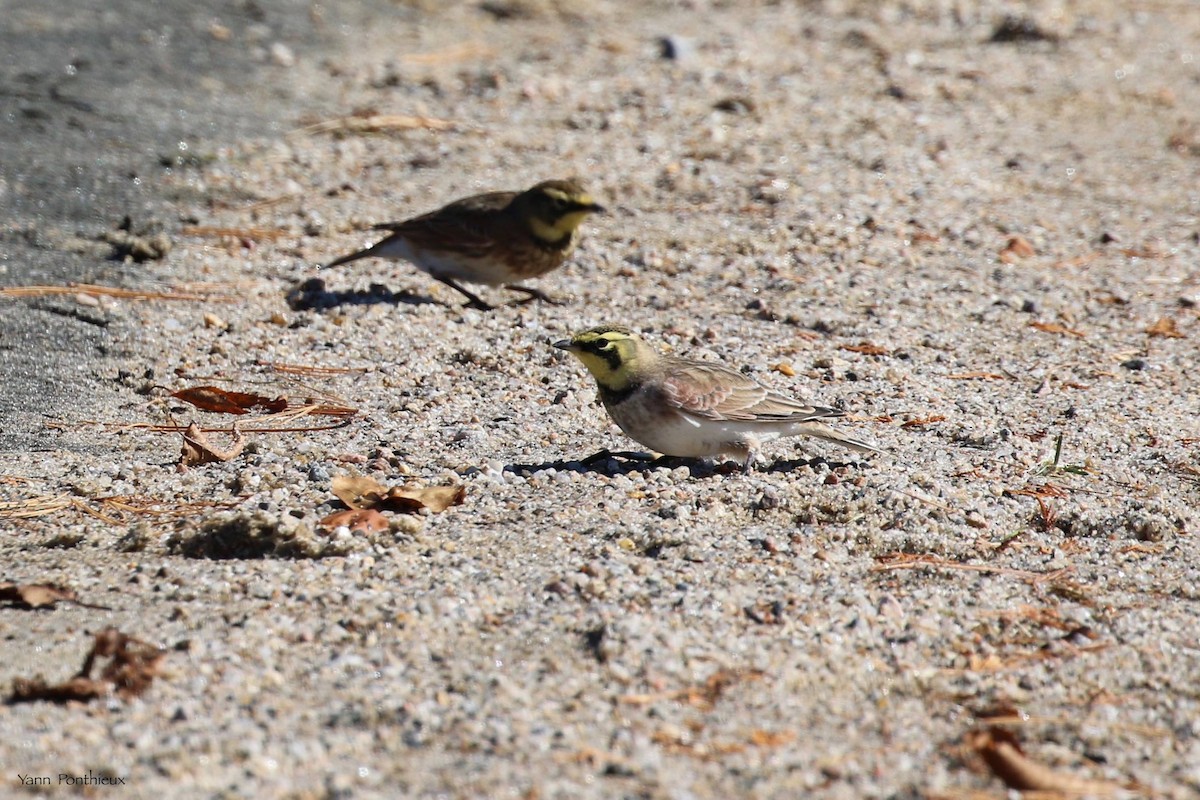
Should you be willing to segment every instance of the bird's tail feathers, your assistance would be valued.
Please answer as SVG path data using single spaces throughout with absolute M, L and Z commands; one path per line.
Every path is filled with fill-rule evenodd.
M 882 453 L 887 452 L 866 441 L 848 435 L 818 422 L 809 422 L 802 425 L 796 432 L 837 444 L 848 449 L 865 453 Z
M 321 269 L 327 269 L 355 261 L 369 256 L 371 253 L 371 249 L 365 249 L 338 258 L 322 266 Z

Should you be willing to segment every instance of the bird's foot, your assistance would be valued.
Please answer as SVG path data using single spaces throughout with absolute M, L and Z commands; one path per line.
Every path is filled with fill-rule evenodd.
M 485 312 L 489 312 L 494 310 L 496 307 L 488 303 L 477 297 L 475 297 L 464 304 L 464 308 L 473 308 Z
M 555 298 L 539 289 L 524 286 L 517 284 L 506 284 L 505 288 L 528 295 L 528 297 L 518 301 L 518 304 L 525 304 L 537 300 L 544 302 L 551 305 L 562 305 L 564 301 Z

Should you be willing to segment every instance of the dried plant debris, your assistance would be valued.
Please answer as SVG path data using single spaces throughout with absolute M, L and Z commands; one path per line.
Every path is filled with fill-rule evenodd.
M 1008 238 L 1004 246 L 999 253 L 999 258 L 1003 263 L 1010 264 L 1022 259 L 1029 258 L 1036 255 L 1036 250 L 1029 240 L 1019 235 L 1013 235 Z
M 30 518 L 56 513 L 72 505 L 72 499 L 64 495 L 55 496 L 47 495 L 41 495 L 20 500 L 0 502 L 0 519 L 9 518 L 17 519 Z
M 216 289 L 191 291 L 181 290 L 155 291 L 134 290 L 100 285 L 70 282 L 64 285 L 38 285 L 0 288 L 0 297 L 38 297 L 60 295 L 70 295 L 142 300 L 169 300 L 199 302 L 231 302 L 238 298 L 215 294 Z
M 52 607 L 61 601 L 95 609 L 107 609 L 106 606 L 91 604 L 80 601 L 74 590 L 54 584 L 18 584 L 4 581 L 0 586 L 0 604 L 8 604 L 17 608 L 32 609 Z
M 990 727 L 969 732 L 966 738 L 967 743 L 985 762 L 990 770 L 1010 788 L 1025 792 L 1045 792 L 1057 797 L 1109 797 L 1122 791 L 1123 787 L 1115 783 L 1089 780 L 1063 772 L 1033 760 L 1024 755 L 1015 736 L 1002 728 Z
M 763 670 L 755 669 L 732 668 L 715 670 L 702 685 L 692 685 L 679 689 L 643 694 L 628 694 L 621 697 L 620 702 L 627 705 L 644 706 L 666 701 L 683 703 L 704 711 L 711 711 L 729 688 L 742 683 L 755 682 L 765 679 L 766 674 Z
M 204 558 L 217 560 L 277 558 L 292 559 L 317 558 L 346 555 L 349 551 L 345 543 L 317 536 L 308 525 L 289 515 L 278 517 L 259 511 L 251 513 L 223 514 L 199 524 L 199 529 L 188 534 L 175 534 L 167 542 L 168 549 L 191 558 Z
M 374 134 L 419 129 L 435 131 L 452 131 L 460 127 L 460 123 L 450 120 L 421 116 L 390 114 L 374 114 L 363 116 L 349 116 L 332 119 L 312 124 L 300 129 L 298 133 L 312 135 L 325 133 L 344 134 Z
M 125 700 L 141 695 L 160 673 L 165 651 L 121 632 L 114 628 L 107 628 L 96 635 L 91 649 L 78 673 L 68 681 L 58 684 L 48 684 L 41 676 L 31 679 L 15 679 L 8 703 L 44 701 L 59 703 L 84 702 L 115 694 Z M 98 660 L 109 659 L 100 671 L 99 677 L 93 678 L 91 674 Z
M 1036 321 L 1030 323 L 1029 326 L 1043 332 L 1080 338 L 1086 338 L 1086 334 L 1081 330 L 1070 328 L 1059 323 L 1055 322 L 1042 322 Z
M 1186 334 L 1179 330 L 1176 320 L 1172 317 L 1162 317 L 1146 329 L 1146 333 L 1151 337 L 1170 338 L 1186 338 Z
M 375 509 L 350 509 L 332 513 L 319 521 L 318 528 L 324 530 L 332 530 L 338 527 L 345 526 L 352 532 L 359 532 L 367 534 L 382 532 L 390 527 L 387 517 Z
M 118 229 L 104 233 L 102 239 L 112 246 L 112 259 L 119 261 L 133 261 L 139 263 L 151 260 L 158 260 L 163 258 L 171 251 L 172 245 L 170 238 L 162 233 L 153 233 L 146 231 L 134 232 L 131 218 L 125 217 Z
M 205 385 L 178 390 L 170 393 L 170 396 L 183 401 L 203 410 L 218 413 L 225 413 L 243 415 L 255 410 L 264 410 L 271 413 L 283 411 L 288 405 L 287 400 L 281 397 L 271 398 L 257 394 L 225 390 L 214 386 Z
M 245 446 L 245 439 L 236 423 L 232 426 L 233 438 L 229 447 L 221 448 L 211 443 L 204 432 L 193 422 L 182 434 L 183 442 L 178 468 L 181 470 L 201 464 L 230 461 L 240 455 Z
M 340 475 L 333 478 L 332 487 L 333 494 L 350 508 L 358 510 L 373 509 L 410 513 L 416 513 L 425 508 L 436 514 L 444 511 L 451 506 L 461 504 L 465 496 L 465 487 L 458 485 L 431 487 L 424 487 L 408 484 L 386 487 L 371 477 Z

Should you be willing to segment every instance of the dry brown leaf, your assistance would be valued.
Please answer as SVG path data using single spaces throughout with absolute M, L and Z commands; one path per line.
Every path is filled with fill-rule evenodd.
M 30 679 L 15 678 L 8 703 L 43 701 L 62 703 L 75 701 L 86 702 L 114 692 L 123 699 L 128 700 L 144 692 L 159 674 L 165 651 L 122 633 L 111 626 L 97 634 L 83 665 L 74 678 L 59 684 L 49 684 L 41 677 Z M 90 674 L 99 658 L 109 658 L 98 678 L 93 679 Z
M 387 488 L 372 478 L 364 476 L 351 476 L 341 475 L 333 478 L 333 493 L 352 509 L 379 509 L 413 514 L 424 508 L 438 514 L 453 505 L 461 504 L 465 496 L 465 488 L 461 485 L 429 487 L 422 487 L 410 484 L 398 485 Z
M 273 399 L 257 394 L 230 391 L 211 386 L 199 386 L 172 392 L 171 396 L 204 410 L 218 413 L 245 414 L 254 409 L 262 409 L 271 413 L 283 411 L 288 405 L 286 399 L 279 397 Z
M 1150 337 L 1174 338 L 1186 338 L 1186 335 L 1178 329 L 1175 319 L 1171 317 L 1162 317 L 1147 329 L 1146 332 Z
M 999 254 L 1000 260 L 1005 263 L 1012 263 L 1017 260 L 1030 257 L 1036 254 L 1034 247 L 1026 238 L 1018 235 L 1012 235 L 1008 239 L 1004 247 Z
M 224 449 L 219 448 L 209 442 L 206 434 L 193 422 L 182 434 L 183 442 L 180 461 L 177 467 L 184 468 L 201 464 L 230 461 L 240 455 L 245 446 L 245 439 L 235 422 L 233 426 L 233 438 L 229 447 Z
M 77 595 L 72 590 L 51 584 L 17 584 L 9 582 L 0 583 L 0 603 L 8 603 L 21 608 L 35 609 L 54 605 L 59 602 L 77 602 Z
M 379 511 L 372 509 L 350 509 L 332 513 L 319 521 L 318 527 L 325 530 L 330 530 L 343 525 L 349 528 L 353 532 L 360 532 L 368 534 L 387 530 L 389 526 L 388 520 Z
M 358 510 L 375 508 L 379 506 L 380 500 L 387 490 L 384 486 L 374 479 L 366 476 L 337 475 L 332 480 L 332 491 L 334 495 L 351 509 Z
M 1032 322 L 1029 326 L 1044 332 L 1071 336 L 1078 338 L 1085 338 L 1086 334 L 1078 330 L 1069 328 L 1058 323 Z
M 1023 754 L 1015 737 L 1012 733 L 1001 728 L 991 727 L 970 732 L 967 736 L 967 744 L 978 753 L 995 775 L 1010 788 L 1023 791 L 1057 792 L 1073 797 L 1082 796 L 1111 796 L 1124 788 L 1114 783 L 1089 780 L 1055 770 L 1048 766 L 1032 760 Z
M 383 505 L 390 510 L 406 512 L 416 512 L 425 507 L 434 513 L 439 513 L 454 505 L 461 504 L 465 497 L 465 487 L 461 485 L 429 487 L 406 485 L 391 487 L 383 498 Z

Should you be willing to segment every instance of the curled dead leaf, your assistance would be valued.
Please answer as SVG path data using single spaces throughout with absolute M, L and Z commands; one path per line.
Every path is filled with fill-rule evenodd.
M 182 469 L 199 464 L 230 461 L 240 455 L 245 446 L 245 439 L 236 423 L 232 426 L 233 438 L 228 448 L 220 448 L 209 442 L 207 435 L 193 422 L 183 433 L 183 443 L 178 467 Z

